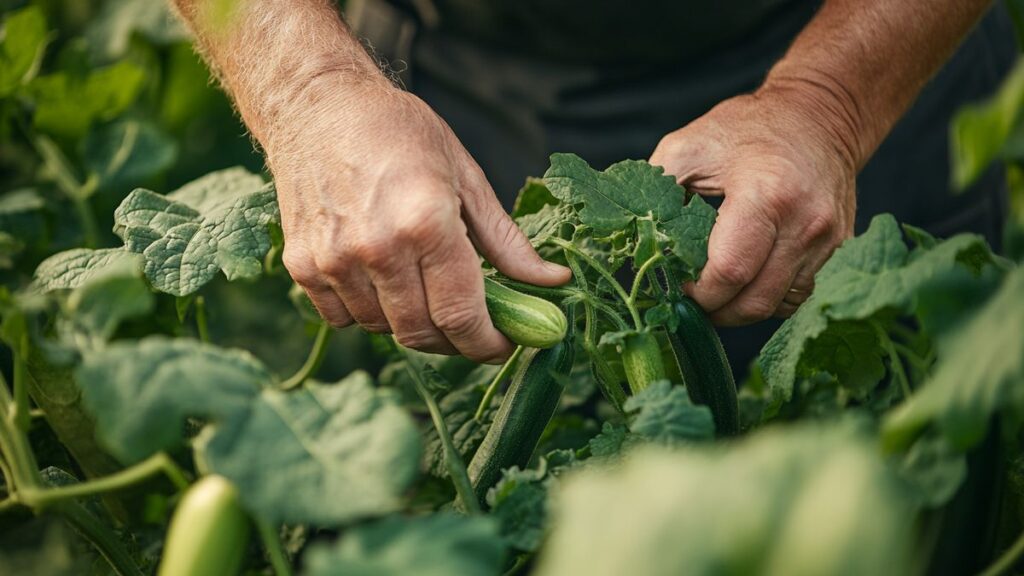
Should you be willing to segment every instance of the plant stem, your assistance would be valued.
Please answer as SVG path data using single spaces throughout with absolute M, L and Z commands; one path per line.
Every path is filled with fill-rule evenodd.
M 999 576 L 1006 573 L 1012 569 L 1024 552 L 1024 532 L 1022 532 L 1010 547 L 1003 552 L 992 564 L 979 574 L 979 576 Z
M 5 379 L 0 373 L 0 448 L 10 467 L 16 490 L 30 489 L 39 485 L 38 466 L 30 447 L 25 431 L 18 428 L 14 423 L 13 418 L 15 414 L 14 401 L 11 396 Z
M 13 413 L 10 417 L 15 428 L 23 432 L 29 431 L 31 419 L 28 392 L 28 373 L 26 359 L 28 348 L 28 334 L 24 332 L 18 340 L 16 348 L 12 350 L 13 354 L 13 378 L 14 398 Z
M 477 422 L 481 422 L 487 408 L 490 404 L 500 384 L 508 375 L 523 352 L 524 347 L 519 344 L 489 384 L 481 400 L 475 413 L 474 418 Z
M 109 527 L 101 522 L 80 504 L 72 501 L 66 501 L 56 507 L 56 511 L 62 516 L 86 539 L 92 544 L 119 576 L 144 576 L 142 572 Z
M 70 163 L 55 143 L 47 137 L 37 133 L 22 121 L 20 125 L 27 138 L 31 143 L 42 160 L 52 173 L 57 186 L 71 202 L 82 227 L 86 247 L 91 248 L 98 246 L 99 240 L 99 228 L 94 214 L 87 200 L 96 189 L 97 183 L 95 179 L 88 180 L 84 183 L 79 182 L 72 169 Z
M 638 270 L 634 278 L 629 295 L 628 305 L 635 308 L 636 304 L 636 299 L 643 281 L 651 267 L 661 261 L 663 257 L 662 253 L 657 253 L 645 261 Z
M 279 535 L 272 525 L 265 521 L 257 519 L 255 523 L 262 542 L 267 553 L 268 558 L 276 576 L 291 576 L 291 566 L 280 541 Z
M 912 390 L 902 362 L 891 340 L 883 327 L 877 322 L 871 322 L 874 328 L 881 344 L 886 351 L 888 357 L 895 377 L 899 384 L 904 398 L 909 398 L 912 394 Z
M 9 493 L 12 491 L 13 481 L 13 476 L 11 470 L 3 456 L 0 456 L 0 477 L 2 477 L 5 487 Z
M 71 200 L 74 210 L 82 228 L 84 238 L 83 243 L 86 248 L 96 248 L 99 244 L 99 228 L 94 214 L 87 198 L 76 196 L 72 196 Z
M 208 322 L 204 296 L 197 296 L 194 303 L 195 307 L 195 316 L 198 335 L 201 342 L 208 343 L 210 342 L 210 338 L 208 328 Z
M 282 383 L 280 388 L 284 390 L 289 390 L 297 387 L 301 385 L 318 370 L 324 358 L 329 340 L 332 333 L 329 325 L 325 322 L 321 322 L 316 335 L 313 345 L 305 362 L 301 368 L 293 375 Z
M 928 375 L 930 368 L 930 363 L 926 358 L 922 358 L 918 353 L 906 345 L 893 341 L 892 344 L 895 351 L 902 355 L 905 359 L 909 361 L 911 365 L 923 375 Z
M 152 476 L 162 473 L 180 490 L 186 489 L 189 483 L 183 472 L 166 453 L 160 452 L 137 464 L 109 476 L 72 485 L 50 488 L 40 488 L 36 487 L 20 489 L 17 494 L 18 499 L 34 509 L 42 509 L 65 500 L 90 496 L 131 487 Z
M 567 252 L 572 254 L 577 257 L 600 274 L 610 285 L 626 306 L 633 320 L 636 329 L 642 329 L 643 323 L 641 318 L 635 307 L 631 304 L 629 296 L 623 287 L 605 267 L 589 255 L 579 249 L 570 242 L 560 238 L 554 237 L 550 237 L 547 241 L 555 244 Z
M 532 555 L 525 555 L 525 554 L 518 557 L 514 563 L 507 571 L 502 574 L 502 576 L 514 576 L 520 573 L 528 564 L 530 560 Z
M 465 465 L 453 441 L 437 402 L 426 388 L 421 375 L 413 366 L 411 362 L 406 362 L 406 368 L 410 375 L 417 391 L 427 406 L 434 426 L 441 441 L 444 451 L 446 465 L 460 500 L 465 509 L 472 514 L 480 514 L 481 510 L 477 500 Z

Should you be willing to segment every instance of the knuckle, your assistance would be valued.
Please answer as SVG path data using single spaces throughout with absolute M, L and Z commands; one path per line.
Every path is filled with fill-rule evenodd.
M 330 250 L 316 258 L 316 268 L 325 276 L 333 280 L 340 281 L 347 277 L 350 270 L 350 266 L 347 259 L 341 254 L 334 250 Z
M 762 297 L 750 297 L 737 304 L 736 311 L 738 316 L 743 320 L 747 322 L 753 322 L 763 320 L 773 316 L 778 307 L 778 304 Z
M 431 312 L 431 318 L 436 327 L 445 334 L 449 334 L 457 338 L 471 335 L 479 331 L 485 317 L 477 312 L 475 308 L 464 304 L 456 304 L 439 308 L 436 312 Z
M 405 347 L 420 350 L 436 348 L 440 342 L 439 336 L 435 330 L 431 329 L 419 329 L 406 331 L 396 332 L 395 338 L 398 343 Z
M 298 248 L 292 248 L 286 245 L 282 255 L 282 261 L 289 274 L 296 283 L 302 286 L 308 286 L 316 283 L 319 277 L 319 271 L 313 258 L 307 250 Z
M 801 239 L 804 245 L 814 243 L 827 238 L 834 238 L 836 235 L 836 220 L 835 215 L 826 210 L 817 209 L 810 217 L 807 223 L 803 228 Z
M 721 283 L 730 286 L 744 286 L 753 280 L 755 275 L 755 271 L 750 264 L 742 259 L 736 258 L 728 258 L 717 266 L 714 270 L 714 274 Z
M 396 223 L 396 237 L 398 241 L 405 243 L 411 242 L 419 244 L 428 244 L 434 239 L 444 235 L 451 231 L 454 223 L 458 220 L 460 209 L 458 199 L 448 194 L 430 194 L 418 199 L 405 210 L 406 217 Z
M 351 253 L 354 258 L 368 268 L 375 270 L 385 270 L 390 268 L 395 259 L 395 243 L 392 239 L 382 235 L 369 235 L 352 242 Z

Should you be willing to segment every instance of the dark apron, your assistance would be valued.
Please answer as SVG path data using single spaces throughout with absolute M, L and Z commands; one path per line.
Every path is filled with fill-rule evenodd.
M 679 34 L 628 26 L 634 7 L 622 12 L 624 37 L 598 34 L 581 48 L 587 30 L 601 30 L 607 19 L 559 29 L 551 16 L 532 20 L 520 10 L 505 13 L 507 27 L 489 11 L 459 19 L 446 12 L 454 0 L 438 5 L 419 0 L 396 6 L 381 0 L 350 0 L 347 18 L 377 54 L 390 61 L 408 88 L 429 103 L 448 123 L 485 172 L 500 199 L 509 208 L 526 176 L 543 174 L 551 152 L 575 152 L 599 169 L 625 158 L 648 158 L 662 136 L 692 121 L 726 98 L 754 90 L 816 10 L 818 2 L 806 0 L 756 2 L 756 16 L 726 18 L 724 23 L 705 13 L 700 16 L 706 24 Z M 993 168 L 965 195 L 950 194 L 948 125 L 954 112 L 963 105 L 991 94 L 1013 64 L 1017 51 L 1010 19 L 999 2 L 923 92 L 858 176 L 857 233 L 862 232 L 873 215 L 884 212 L 943 237 L 967 230 L 981 234 L 997 247 L 1006 210 L 1006 190 L 1001 170 Z M 720 330 L 739 377 L 780 323 L 769 321 L 748 327 Z M 648 39 L 638 45 L 652 54 L 648 59 L 635 54 L 640 36 Z M 485 23 L 493 32 L 473 29 L 473 23 Z M 650 39 L 652 35 L 668 48 L 658 49 Z M 681 22 L 676 14 L 656 21 Z M 564 39 L 564 45 L 544 41 L 547 37 Z M 699 35 L 693 31 L 699 28 L 716 32 Z M 675 8 L 688 2 L 665 2 Z M 622 51 L 631 61 L 615 57 Z M 729 30 L 743 30 L 740 38 Z

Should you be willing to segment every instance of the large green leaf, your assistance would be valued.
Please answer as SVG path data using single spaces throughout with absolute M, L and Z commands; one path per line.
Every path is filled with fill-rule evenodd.
M 35 78 L 28 87 L 35 104 L 34 124 L 39 130 L 63 138 L 78 138 L 84 136 L 94 121 L 113 119 L 134 102 L 142 87 L 145 79 L 145 71 L 137 65 L 127 61 L 95 70 L 82 77 L 70 72 L 59 72 Z
M 140 266 L 141 262 L 138 256 L 121 248 L 96 250 L 83 248 L 79 248 L 58 253 L 41 262 L 35 271 L 33 285 L 37 289 L 43 291 L 78 288 L 90 280 L 105 275 L 109 269 L 126 265 Z
M 903 445 L 933 421 L 954 447 L 967 449 L 982 439 L 992 416 L 1003 411 L 1019 418 L 1024 412 L 1024 299 L 1024 267 L 1012 272 L 989 302 L 949 340 L 946 353 L 935 368 L 933 377 L 906 403 L 889 416 L 883 430 L 886 441 L 893 446 Z
M 115 212 L 115 232 L 123 238 L 128 249 L 143 255 L 146 275 L 157 289 L 178 296 L 184 296 L 195 292 L 222 271 L 229 280 L 254 277 L 262 272 L 262 260 L 272 243 L 268 230 L 270 223 L 278 223 L 280 218 L 273 184 L 263 184 L 262 178 L 238 167 L 206 175 L 165 197 L 145 189 L 138 189 L 129 194 Z
M 31 80 L 38 68 L 47 40 L 47 27 L 44 14 L 38 6 L 31 6 L 9 14 L 3 24 L 0 43 L 0 98 L 9 96 L 25 83 Z
M 177 145 L 171 138 L 150 122 L 126 119 L 107 124 L 91 131 L 84 141 L 83 160 L 90 174 L 97 178 L 99 188 L 118 189 L 136 185 L 143 182 L 171 166 L 177 157 Z
M 952 185 L 961 191 L 971 184 L 996 160 L 1004 156 L 1020 158 L 1024 150 L 1020 149 L 1024 135 L 1021 124 L 1021 111 L 1024 107 L 1024 62 L 1019 62 L 1013 71 L 1008 75 L 997 93 L 987 101 L 967 106 L 958 111 L 950 126 Z
M 443 513 L 426 517 L 411 519 L 392 517 L 350 530 L 334 545 L 318 545 L 311 548 L 305 558 L 308 576 L 494 576 L 500 572 L 504 549 L 495 524 L 490 518 L 457 516 Z
M 116 343 L 98 352 L 86 355 L 76 374 L 87 408 L 96 416 L 97 433 L 113 454 L 126 463 L 142 460 L 158 451 L 172 448 L 181 443 L 185 419 L 190 416 L 219 421 L 247 412 L 263 387 L 271 382 L 271 376 L 257 359 L 240 350 L 226 350 L 188 339 L 177 340 L 154 336 L 136 342 Z
M 302 389 L 288 393 L 270 389 L 264 391 L 249 409 L 217 425 L 205 439 L 201 452 L 206 465 L 212 471 L 231 479 L 239 488 L 242 501 L 251 510 L 270 521 L 311 523 L 322 526 L 336 525 L 358 518 L 386 513 L 401 508 L 403 493 L 417 475 L 420 449 L 419 434 L 410 417 L 395 402 L 391 395 L 376 391 L 367 373 L 355 372 L 337 384 L 307 383 Z
M 908 553 L 913 537 L 912 510 L 907 506 L 899 483 L 867 436 L 853 431 L 846 425 L 806 425 L 765 431 L 726 450 L 692 448 L 685 451 L 637 450 L 613 466 L 594 466 L 564 480 L 553 501 L 554 529 L 542 553 L 537 573 L 541 575 L 586 574 L 594 576 L 631 574 L 639 570 L 646 576 L 689 574 L 785 574 L 789 576 L 827 574 L 908 574 Z
M 890 214 L 875 216 L 865 233 L 844 243 L 817 274 L 814 293 L 766 344 L 761 353 L 759 363 L 770 392 L 772 404 L 776 406 L 790 398 L 797 379 L 822 372 L 831 373 L 859 397 L 881 379 L 880 358 L 884 353 L 878 339 L 869 333 L 875 329 L 872 320 L 882 321 L 885 314 L 914 314 L 918 295 L 948 275 L 966 270 L 976 274 L 992 257 L 983 239 L 976 235 L 964 234 L 930 245 L 923 245 L 911 250 L 907 248 L 899 226 Z

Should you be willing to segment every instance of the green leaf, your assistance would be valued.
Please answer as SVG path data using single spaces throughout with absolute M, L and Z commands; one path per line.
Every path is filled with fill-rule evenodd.
M 1011 137 L 1018 138 L 1022 129 L 1020 115 L 1024 102 L 1024 63 L 1018 62 L 1015 68 L 1005 79 L 998 92 L 988 101 L 967 106 L 958 111 L 950 125 L 951 165 L 953 184 L 956 190 L 964 190 L 979 177 L 990 164 L 1006 152 L 1005 148 Z
M 546 533 L 548 484 L 545 470 L 520 470 L 517 466 L 504 471 L 501 480 L 487 492 L 487 502 L 492 514 L 500 523 L 502 536 L 511 547 L 527 552 L 532 552 L 538 549 Z
M 862 399 L 868 395 L 886 374 L 886 367 L 883 361 L 885 356 L 879 344 L 876 332 L 870 325 L 861 322 L 837 321 L 830 324 L 828 330 L 807 343 L 801 359 L 802 366 L 811 373 L 829 373 L 835 376 L 842 386 L 856 398 Z
M 523 187 L 519 190 L 511 216 L 516 219 L 539 212 L 545 205 L 555 205 L 559 202 L 551 193 L 545 185 L 542 179 L 530 177 L 527 180 Z
M 617 425 L 608 422 L 604 422 L 600 433 L 589 441 L 588 444 L 592 456 L 596 458 L 600 458 L 617 456 L 627 443 L 628 437 L 628 431 L 625 426 Z
M 98 186 L 102 189 L 116 189 L 136 185 L 169 168 L 177 157 L 177 143 L 152 123 L 125 119 L 104 125 L 90 132 L 83 143 L 83 161 L 89 173 L 98 179 Z
M 140 259 L 135 255 L 121 248 L 92 250 L 92 249 L 79 248 L 58 253 L 41 262 L 35 271 L 33 285 L 37 290 L 48 292 L 53 290 L 78 288 L 94 278 L 102 277 L 111 269 L 120 269 L 124 266 L 140 266 Z
M 492 402 L 492 406 L 485 411 L 482 421 L 476 420 L 474 416 L 484 392 L 476 387 L 463 387 L 445 395 L 438 403 L 452 438 L 454 445 L 464 460 L 468 460 L 479 446 L 487 432 L 487 425 L 497 408 L 497 403 Z M 426 472 L 441 479 L 449 476 L 444 454 L 444 449 L 435 427 L 426 422 L 423 434 L 424 447 L 423 467 Z
M 60 137 L 72 139 L 84 136 L 91 125 L 98 120 L 109 120 L 119 115 L 133 103 L 141 90 L 145 79 L 145 71 L 137 65 L 127 61 L 123 61 L 111 66 L 94 70 L 82 78 L 69 72 L 59 72 L 35 78 L 27 87 L 35 104 L 34 124 L 40 131 Z
M 187 339 L 175 340 L 154 336 L 130 343 L 116 343 L 98 352 L 87 355 L 76 372 L 86 405 L 96 419 L 98 436 L 114 455 L 126 463 L 142 460 L 158 451 L 173 448 L 181 443 L 185 417 L 192 416 L 220 420 L 246 412 L 262 387 L 270 384 L 272 378 L 260 362 L 247 353 L 239 350 L 226 350 Z
M 681 442 L 707 440 L 714 439 L 714 420 L 708 407 L 693 404 L 685 388 L 672 385 L 667 379 L 652 383 L 648 388 L 627 399 L 624 405 L 626 412 L 635 414 L 629 426 L 631 432 L 650 441 L 662 444 L 671 445 Z
M 5 19 L 3 28 L 0 32 L 0 92 L 0 98 L 9 96 L 32 78 L 37 71 L 47 42 L 47 24 L 42 10 L 36 6 L 30 6 L 21 10 L 10 12 Z
M 67 315 L 72 318 L 77 326 L 100 339 L 105 340 L 112 336 L 117 327 L 123 320 L 144 315 L 150 313 L 154 305 L 154 296 L 145 282 L 137 263 L 131 260 L 121 260 L 117 264 L 103 267 L 92 277 L 71 293 L 67 301 Z
M 244 411 L 240 411 L 204 434 L 200 452 L 207 468 L 230 479 L 239 489 L 243 504 L 260 517 L 273 522 L 311 523 L 320 526 L 335 526 L 359 518 L 391 512 L 401 507 L 403 494 L 417 474 L 420 454 L 419 434 L 409 415 L 396 404 L 392 395 L 377 391 L 367 373 L 355 372 L 336 384 L 306 383 L 302 389 L 290 392 L 267 389 Z
M 143 255 L 146 275 L 157 289 L 179 297 L 194 293 L 222 271 L 229 280 L 254 277 L 262 273 L 262 260 L 272 244 L 268 229 L 270 223 L 278 223 L 280 218 L 273 184 L 263 184 L 261 177 L 239 168 L 233 168 L 205 176 L 166 196 L 139 188 L 129 194 L 115 212 L 115 232 L 123 238 L 128 249 Z
M 580 222 L 593 230 L 596 236 L 604 236 L 620 233 L 639 221 L 653 219 L 656 238 L 651 237 L 651 226 L 636 226 L 636 245 L 657 245 L 669 251 L 675 258 L 675 265 L 681 278 L 696 278 L 706 261 L 708 238 L 716 217 L 717 212 L 697 195 L 687 203 L 684 189 L 677 184 L 674 177 L 665 175 L 663 168 L 650 165 L 644 161 L 626 160 L 613 165 L 603 172 L 595 171 L 582 159 L 572 154 L 553 154 L 551 158 L 551 165 L 544 177 L 544 183 L 553 196 L 576 209 Z
M 785 574 L 789 576 L 820 574 L 907 574 L 914 534 L 912 509 L 908 507 L 901 486 L 874 447 L 872 438 L 844 424 L 808 425 L 770 429 L 723 449 L 719 446 L 673 451 L 648 447 L 631 451 L 626 458 L 609 466 L 590 465 L 575 475 L 567 475 L 553 494 L 554 529 L 543 550 L 536 572 L 539 576 L 574 574 L 597 576 L 631 574 L 641 567 L 645 576 L 689 574 Z
M 1024 268 L 1018 268 L 1007 276 L 1000 288 L 972 319 L 948 339 L 947 352 L 939 361 L 926 385 L 887 417 L 883 429 L 883 438 L 890 447 L 905 445 L 930 423 L 934 423 L 955 448 L 964 450 L 974 445 L 982 439 L 992 417 L 998 413 L 1005 412 L 1019 418 L 1024 412 L 1024 335 Z
M 181 19 L 175 17 L 167 3 L 145 0 L 111 0 L 103 3 L 102 8 L 90 19 L 85 35 L 93 55 L 106 61 L 122 57 L 128 50 L 131 38 L 136 32 L 155 44 L 164 45 L 188 40 L 189 35 Z
M 762 349 L 759 363 L 770 392 L 770 404 L 775 407 L 791 398 L 796 380 L 822 370 L 850 377 L 850 388 L 860 394 L 871 385 L 871 379 L 880 375 L 877 358 L 881 356 L 877 340 L 866 336 L 865 324 L 854 330 L 848 321 L 866 322 L 894 312 L 910 316 L 918 306 L 918 296 L 934 283 L 959 269 L 980 273 L 979 262 L 991 262 L 991 255 L 982 237 L 970 234 L 961 234 L 930 247 L 921 246 L 910 251 L 904 243 L 900 229 L 892 215 L 885 214 L 875 217 L 865 233 L 844 243 L 816 275 L 814 293 L 783 325 Z M 826 358 L 828 347 L 842 343 L 846 350 L 832 350 L 837 356 Z M 814 347 L 810 344 L 821 337 L 825 340 Z
M 923 506 L 936 508 L 950 501 L 966 478 L 969 471 L 965 455 L 953 449 L 945 439 L 940 436 L 934 435 L 920 438 L 901 459 L 899 465 L 899 474 L 915 489 L 911 492 L 918 498 Z
M 0 195 L 0 232 L 10 236 L 12 244 L 20 251 L 41 242 L 46 237 L 46 226 L 44 217 L 45 199 L 33 188 L 22 188 L 9 191 Z
M 491 518 L 458 516 L 442 513 L 419 518 L 390 517 L 380 521 L 349 530 L 336 544 L 312 546 L 304 559 L 308 576 L 443 576 L 494 576 L 500 572 L 504 549 L 495 523 Z

